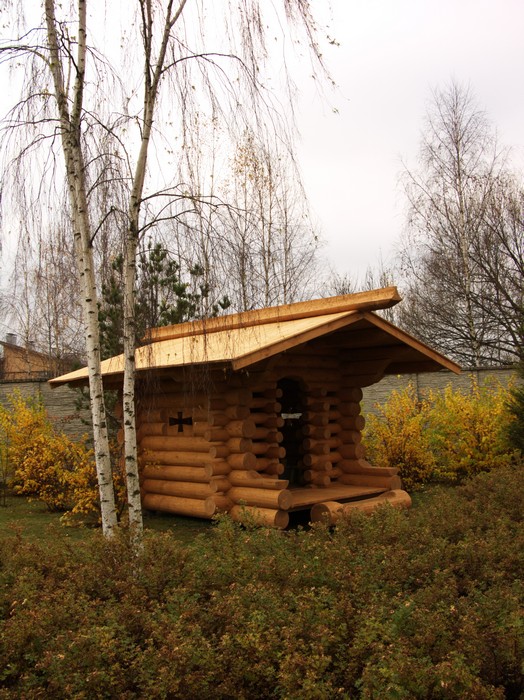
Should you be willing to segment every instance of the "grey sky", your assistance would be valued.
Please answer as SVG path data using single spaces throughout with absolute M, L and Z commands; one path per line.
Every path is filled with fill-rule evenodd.
M 446 86 L 452 80 L 471 89 L 497 130 L 500 144 L 512 146 L 515 166 L 521 170 L 524 159 L 524 81 L 524 2 L 520 0 L 332 0 L 332 32 L 342 46 L 330 48 L 326 56 L 340 91 L 331 101 L 340 113 L 335 114 L 308 87 L 302 91 L 299 126 L 302 136 L 300 156 L 305 183 L 317 223 L 326 242 L 325 254 L 341 273 L 363 274 L 368 265 L 375 265 L 380 255 L 387 261 L 404 226 L 404 199 L 397 182 L 402 160 L 415 165 L 420 133 L 433 88 Z

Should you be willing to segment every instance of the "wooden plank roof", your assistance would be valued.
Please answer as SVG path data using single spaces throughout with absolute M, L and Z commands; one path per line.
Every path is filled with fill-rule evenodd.
M 343 348 L 361 347 L 407 349 L 407 354 L 395 356 L 396 373 L 402 373 L 402 362 L 410 373 L 418 363 L 424 363 L 424 369 L 449 369 L 455 372 L 461 371 L 457 365 L 395 326 L 373 313 L 374 309 L 387 308 L 401 300 L 395 287 L 380 290 L 298 303 L 154 329 L 148 335 L 149 343 L 136 349 L 136 372 L 206 364 L 226 365 L 236 371 L 320 337 L 340 334 L 340 343 Z M 107 380 L 116 379 L 123 373 L 124 363 L 123 354 L 102 362 L 102 373 Z M 87 367 L 51 380 L 52 386 L 67 383 L 86 383 Z M 352 342 L 371 330 L 376 332 L 375 339 L 364 345 Z

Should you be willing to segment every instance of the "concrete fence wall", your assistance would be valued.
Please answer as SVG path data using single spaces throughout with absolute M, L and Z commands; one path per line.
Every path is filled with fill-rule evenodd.
M 508 368 L 477 368 L 479 369 L 464 370 L 461 374 L 457 375 L 446 370 L 406 375 L 391 375 L 386 377 L 378 383 L 364 389 L 364 397 L 362 403 L 362 409 L 363 413 L 373 412 L 375 404 L 380 404 L 385 402 L 392 391 L 402 389 L 412 382 L 420 398 L 426 390 L 442 390 L 451 383 L 452 388 L 468 391 L 471 387 L 473 381 L 477 382 L 479 386 L 496 383 L 506 385 L 517 377 L 516 372 Z
M 91 415 L 86 403 L 86 408 L 78 411 L 76 404 L 80 396 L 79 392 L 66 386 L 59 387 L 52 389 L 46 381 L 35 380 L 22 382 L 0 382 L 0 404 L 9 405 L 9 396 L 17 390 L 22 396 L 39 397 L 46 408 L 49 416 L 59 429 L 72 437 L 90 432 Z

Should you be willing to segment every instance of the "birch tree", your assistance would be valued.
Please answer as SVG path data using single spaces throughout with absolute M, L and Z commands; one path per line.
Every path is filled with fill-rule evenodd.
M 10 155 L 5 176 L 20 174 L 23 162 L 31 158 L 33 177 L 29 176 L 29 189 L 37 205 L 45 189 L 49 203 L 58 201 L 64 181 L 80 281 L 97 465 L 104 532 L 110 536 L 116 525 L 101 374 L 97 298 L 96 245 L 103 229 L 117 229 L 124 260 L 124 375 L 123 392 L 126 469 L 129 521 L 138 542 L 142 527 L 136 448 L 134 393 L 135 377 L 135 306 L 136 256 L 141 237 L 168 220 L 178 220 L 189 209 L 220 206 L 213 196 L 183 180 L 181 166 L 192 146 L 191 132 L 198 114 L 206 114 L 211 121 L 220 121 L 233 139 L 248 128 L 255 133 L 278 128 L 281 142 L 291 149 L 292 134 L 279 107 L 283 94 L 274 99 L 268 85 L 277 72 L 271 69 L 272 47 L 279 60 L 279 74 L 291 43 L 311 59 L 315 70 L 323 70 L 321 54 L 315 39 L 316 26 L 307 2 L 291 0 L 268 4 L 257 0 L 211 3 L 200 0 L 141 0 L 119 7 L 123 20 L 110 5 L 91 5 L 88 0 L 60 3 L 44 0 L 42 21 L 33 24 L 21 11 L 18 15 L 18 36 L 1 44 L 1 58 L 24 72 L 23 95 L 5 121 L 4 152 Z M 285 79 L 282 86 L 289 101 L 292 85 Z M 117 43 L 115 39 L 117 26 L 123 27 Z M 23 8 L 29 16 L 34 8 L 28 5 Z

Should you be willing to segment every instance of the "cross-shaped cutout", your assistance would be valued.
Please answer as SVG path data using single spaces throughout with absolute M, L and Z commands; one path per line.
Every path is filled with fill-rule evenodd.
M 192 417 L 183 418 L 183 414 L 180 410 L 177 415 L 177 418 L 169 417 L 169 426 L 173 426 L 178 425 L 178 432 L 183 432 L 183 425 L 193 425 Z

